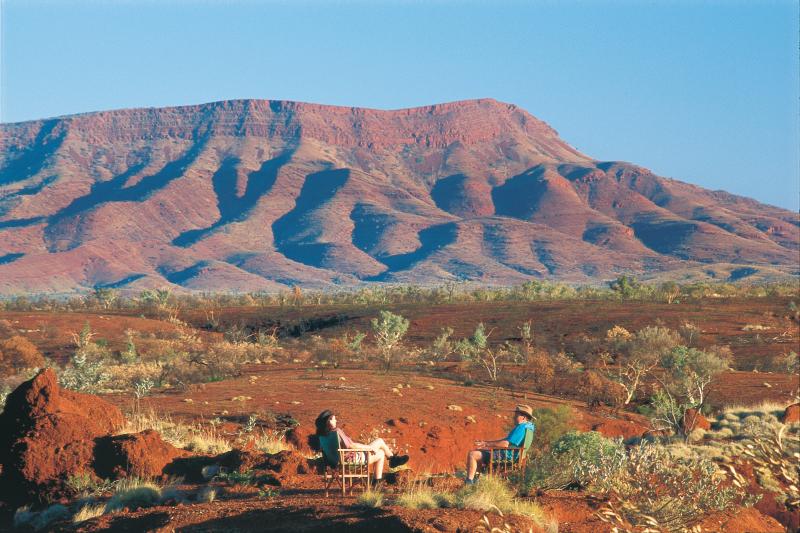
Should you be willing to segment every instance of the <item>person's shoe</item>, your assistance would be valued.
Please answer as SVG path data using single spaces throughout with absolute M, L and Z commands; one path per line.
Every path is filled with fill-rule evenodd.
M 466 485 L 464 486 L 470 486 L 475 484 L 475 480 L 473 479 L 471 479 L 465 478 L 464 484 Z
M 376 479 L 373 484 L 371 488 L 371 490 L 379 492 L 383 491 L 385 487 L 385 483 L 383 479 L 383 478 L 379 479 Z
M 389 464 L 390 468 L 396 468 L 405 464 L 409 461 L 409 455 L 395 455 L 389 458 Z

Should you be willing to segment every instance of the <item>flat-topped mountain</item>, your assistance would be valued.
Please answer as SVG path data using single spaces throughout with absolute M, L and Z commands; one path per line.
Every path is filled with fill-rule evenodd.
M 99 286 L 139 289 L 169 285 L 194 290 L 276 290 L 295 285 L 320 288 L 369 282 L 439 283 L 454 279 L 506 285 L 539 278 L 586 282 L 611 278 L 620 274 L 730 277 L 797 274 L 800 233 L 798 214 L 720 191 L 711 191 L 661 176 L 629 163 L 597 161 L 566 144 L 551 127 L 514 105 L 483 99 L 390 111 L 261 100 L 240 100 L 171 108 L 119 110 L 0 125 L 0 295 L 24 291 L 63 292 Z

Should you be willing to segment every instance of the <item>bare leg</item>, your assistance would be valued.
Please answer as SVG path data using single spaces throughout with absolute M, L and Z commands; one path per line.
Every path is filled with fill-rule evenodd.
M 468 451 L 466 464 L 467 466 L 467 480 L 473 480 L 475 475 L 477 471 L 477 467 L 482 460 L 482 452 L 478 450 L 473 450 L 469 452 Z
M 380 450 L 376 452 L 368 454 L 368 464 L 375 464 L 375 479 L 378 480 L 382 479 L 384 463 L 385 461 L 385 456 L 384 451 Z
M 385 457 L 392 457 L 394 454 L 388 446 L 383 439 L 379 438 L 371 442 L 368 446 L 376 451 L 381 450 L 385 455 Z

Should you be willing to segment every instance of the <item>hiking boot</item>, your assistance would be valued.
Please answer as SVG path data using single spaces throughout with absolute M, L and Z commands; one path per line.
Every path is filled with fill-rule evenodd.
M 378 492 L 382 492 L 385 488 L 385 483 L 383 479 L 382 478 L 380 479 L 376 479 L 373 484 L 371 488 L 371 490 Z
M 405 464 L 409 461 L 409 455 L 395 455 L 389 458 L 389 464 L 390 468 L 396 468 Z

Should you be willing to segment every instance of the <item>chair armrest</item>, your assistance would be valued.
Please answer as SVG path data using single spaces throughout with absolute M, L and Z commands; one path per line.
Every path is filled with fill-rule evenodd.
M 365 449 L 345 448 L 339 448 L 338 451 L 341 452 L 363 452 L 371 454 L 377 453 L 374 450 L 370 449 Z

